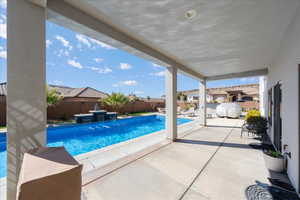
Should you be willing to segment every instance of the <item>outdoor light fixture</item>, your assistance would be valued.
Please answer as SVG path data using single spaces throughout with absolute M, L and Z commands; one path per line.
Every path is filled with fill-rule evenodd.
M 188 19 L 193 19 L 197 14 L 196 10 L 192 9 L 193 10 L 190 10 L 185 13 L 185 17 Z

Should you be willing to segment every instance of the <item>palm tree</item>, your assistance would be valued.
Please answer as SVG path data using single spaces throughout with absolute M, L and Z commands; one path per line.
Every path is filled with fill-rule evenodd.
M 62 98 L 63 97 L 59 95 L 56 89 L 48 89 L 47 87 L 47 106 L 51 106 L 57 104 Z
M 112 110 L 116 112 L 120 110 L 125 105 L 130 102 L 129 98 L 123 94 L 121 93 L 112 93 L 112 94 L 105 98 L 100 100 L 103 104 L 112 108 Z

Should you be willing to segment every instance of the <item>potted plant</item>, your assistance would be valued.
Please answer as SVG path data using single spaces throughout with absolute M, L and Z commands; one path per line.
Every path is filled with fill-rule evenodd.
M 261 116 L 259 111 L 255 110 L 250 110 L 249 112 L 248 110 L 246 117 L 245 115 L 245 119 L 247 123 L 247 129 L 252 131 L 259 135 L 264 135 L 266 132 L 268 123 L 266 119 L 267 118 L 265 118 Z
M 279 172 L 283 172 L 285 169 L 285 161 L 283 156 L 280 152 L 273 150 L 268 150 L 264 152 L 264 157 L 266 165 L 267 168 L 272 171 Z
M 257 133 L 255 134 L 261 135 L 265 134 L 267 129 L 267 122 L 266 118 L 259 116 L 252 116 L 247 119 L 247 123 L 250 128 L 251 129 L 255 131 Z

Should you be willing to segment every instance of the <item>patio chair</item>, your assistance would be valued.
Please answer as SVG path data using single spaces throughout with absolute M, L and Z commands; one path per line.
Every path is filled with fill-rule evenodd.
M 208 109 L 207 107 L 206 114 L 207 112 L 206 117 L 210 119 L 214 117 L 215 113 L 213 109 L 209 108 Z
M 253 135 L 255 135 L 256 133 L 256 132 L 253 126 L 249 125 L 245 120 L 241 128 L 241 137 L 242 137 L 244 132 L 247 132 L 249 137 L 250 133 Z

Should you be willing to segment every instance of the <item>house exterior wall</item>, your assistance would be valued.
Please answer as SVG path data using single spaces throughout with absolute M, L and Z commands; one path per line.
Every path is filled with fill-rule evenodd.
M 269 68 L 268 80 L 267 87 L 269 89 L 273 87 L 277 82 L 281 82 L 282 86 L 282 145 L 288 145 L 287 151 L 291 153 L 291 158 L 288 158 L 288 174 L 291 181 L 296 188 L 299 193 L 299 109 L 298 104 L 299 100 L 298 87 L 298 67 L 300 63 L 300 11 L 298 7 L 297 14 L 283 37 L 279 53 L 276 57 L 274 62 Z M 273 140 L 273 127 L 271 127 L 269 131 L 269 135 Z

